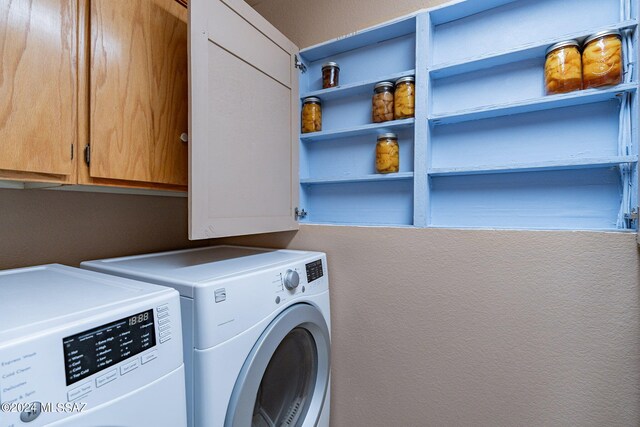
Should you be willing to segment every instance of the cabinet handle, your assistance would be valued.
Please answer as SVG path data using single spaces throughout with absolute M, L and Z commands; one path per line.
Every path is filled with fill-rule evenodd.
M 185 7 L 188 7 L 188 0 L 176 0 L 176 2 Z
M 180 139 L 183 143 L 187 143 L 188 141 L 188 135 L 187 133 L 183 133 L 180 135 Z

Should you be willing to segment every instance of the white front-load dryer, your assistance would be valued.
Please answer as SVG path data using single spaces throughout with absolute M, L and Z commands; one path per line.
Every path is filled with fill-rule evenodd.
M 212 247 L 87 262 L 81 264 L 85 268 L 173 287 L 181 293 L 189 424 L 198 427 L 255 427 L 270 426 L 328 427 L 330 399 L 330 305 L 326 257 L 324 253 L 226 246 Z
M 59 265 L 47 265 L 19 269 L 0 271 L 0 427 L 185 427 L 187 422 L 179 295 L 174 289 Z

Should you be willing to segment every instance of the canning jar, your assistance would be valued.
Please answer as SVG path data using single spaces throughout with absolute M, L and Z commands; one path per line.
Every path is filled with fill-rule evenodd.
M 413 76 L 406 77 L 402 77 L 396 81 L 394 95 L 394 119 L 400 119 L 414 117 L 415 111 L 415 80 Z
M 394 84 L 388 81 L 384 81 L 376 84 L 374 88 L 374 94 L 372 98 L 372 121 L 376 123 L 393 120 L 394 118 L 394 93 L 393 95 Z
M 377 139 L 376 152 L 376 173 L 391 173 L 399 171 L 399 147 L 397 135 L 394 133 L 385 133 L 379 135 Z
M 339 76 L 340 68 L 336 62 L 328 62 L 322 65 L 322 69 L 323 85 L 323 89 L 335 87 L 339 85 Z
M 546 50 L 545 73 L 545 86 L 547 94 L 552 94 L 565 93 L 582 89 L 582 69 L 581 54 L 579 48 L 579 44 L 575 39 L 554 44 Z
M 622 45 L 622 37 L 620 32 L 616 30 L 610 30 L 597 33 L 587 38 L 583 45 L 582 61 L 583 65 L 583 83 L 585 89 L 590 88 L 603 86 L 614 85 L 621 83 L 623 78 Z
M 322 131 L 322 111 L 320 98 L 315 97 L 308 97 L 303 100 L 301 131 L 303 133 Z

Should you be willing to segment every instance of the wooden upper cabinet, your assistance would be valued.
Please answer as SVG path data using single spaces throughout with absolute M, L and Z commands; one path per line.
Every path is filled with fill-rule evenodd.
M 88 66 L 86 88 L 88 95 L 88 139 L 90 144 L 89 167 L 85 163 L 80 175 L 80 183 L 162 188 L 184 188 L 188 183 L 187 162 L 188 150 L 187 143 L 181 140 L 181 134 L 188 132 L 187 9 L 174 0 L 89 0 L 87 26 L 89 45 L 85 51 Z
M 299 126 L 298 71 L 295 67 L 296 46 L 286 38 L 242 0 L 189 0 L 190 20 L 190 179 L 189 183 L 190 239 L 197 239 L 298 229 L 295 214 L 298 198 L 298 140 Z
M 30 181 L 71 182 L 75 179 L 75 161 L 72 157 L 77 143 L 77 114 L 78 110 L 77 91 L 77 0 L 33 0 L 5 1 L 0 2 L 0 178 Z

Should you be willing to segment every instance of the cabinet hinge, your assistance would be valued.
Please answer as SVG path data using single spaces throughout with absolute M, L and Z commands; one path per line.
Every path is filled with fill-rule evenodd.
M 86 145 L 84 151 L 84 158 L 85 162 L 87 165 L 88 167 L 90 164 L 90 159 L 91 156 L 90 151 L 90 145 Z
M 74 144 L 71 144 L 71 160 L 75 159 L 74 158 Z
M 303 209 L 298 209 L 300 208 L 296 207 L 294 213 L 295 211 L 295 219 L 298 220 L 307 216 L 307 212 Z
M 301 62 L 297 55 L 294 55 L 295 61 L 295 67 L 299 69 L 300 69 L 301 72 L 304 73 L 307 71 L 307 67 Z
M 639 215 L 639 209 L 637 208 L 633 208 L 630 213 L 626 213 L 624 216 L 625 222 L 626 220 L 626 225 L 629 229 L 633 228 L 633 223 L 634 221 L 638 221 Z

